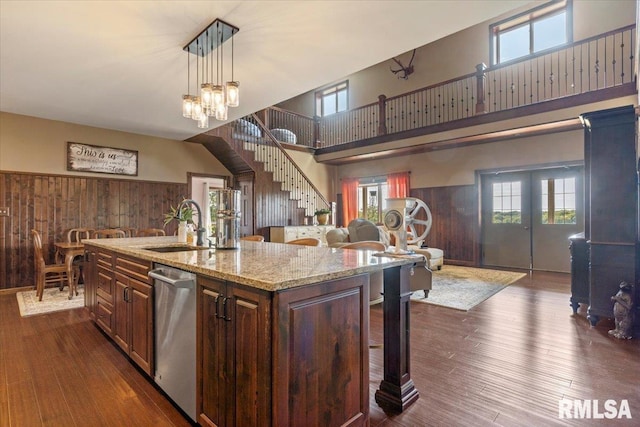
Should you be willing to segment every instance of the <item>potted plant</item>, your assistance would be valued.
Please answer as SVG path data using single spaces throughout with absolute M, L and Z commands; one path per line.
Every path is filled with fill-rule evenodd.
M 315 211 L 314 215 L 316 216 L 319 225 L 323 225 L 327 224 L 331 210 L 327 208 L 323 208 Z
M 165 214 L 165 218 L 164 223 L 165 226 L 175 219 L 181 222 L 186 222 L 193 223 L 193 209 L 189 206 L 183 206 L 180 211 L 175 207 L 171 206 L 170 211 Z
M 187 223 L 193 223 L 193 208 L 189 205 L 185 205 L 181 202 L 177 207 L 170 206 L 170 211 L 165 214 L 165 218 L 164 223 L 165 226 L 170 223 L 174 219 L 179 221 L 178 232 L 178 242 L 187 242 Z M 178 207 L 182 207 L 179 210 Z

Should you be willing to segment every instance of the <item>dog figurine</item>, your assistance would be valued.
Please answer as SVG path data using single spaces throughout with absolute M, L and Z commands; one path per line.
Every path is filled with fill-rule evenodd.
M 624 281 L 620 283 L 620 288 L 616 295 L 611 297 L 611 299 L 614 303 L 613 311 L 615 320 L 615 329 L 607 331 L 609 334 L 618 339 L 631 339 L 633 335 L 633 287 Z

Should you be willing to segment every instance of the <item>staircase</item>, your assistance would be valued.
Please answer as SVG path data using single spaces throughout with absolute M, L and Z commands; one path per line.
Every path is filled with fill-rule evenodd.
M 330 208 L 329 203 L 292 159 L 283 147 L 263 124 L 256 115 L 252 114 L 236 121 L 195 136 L 187 141 L 200 143 L 219 159 L 223 165 L 235 175 L 251 172 L 255 172 L 256 216 L 256 228 L 278 225 L 299 225 L 304 223 L 304 218 L 312 217 L 317 209 Z

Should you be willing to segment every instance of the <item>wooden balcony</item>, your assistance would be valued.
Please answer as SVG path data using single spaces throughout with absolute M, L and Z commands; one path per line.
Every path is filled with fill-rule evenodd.
M 393 97 L 380 96 L 377 102 L 325 117 L 307 117 L 273 107 L 264 111 L 265 123 L 270 129 L 280 127 L 293 130 L 298 136 L 298 144 L 316 149 L 318 155 L 471 126 L 566 108 L 631 95 L 637 93 L 635 68 L 636 36 L 635 25 L 631 25 L 555 49 L 548 50 L 522 59 L 490 67 L 480 63 L 474 72 L 455 78 Z

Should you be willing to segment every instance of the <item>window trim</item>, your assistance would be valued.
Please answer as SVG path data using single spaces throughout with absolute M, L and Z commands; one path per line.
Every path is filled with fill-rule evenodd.
M 372 177 L 360 179 L 358 183 L 358 206 L 362 201 L 362 215 L 358 212 L 358 218 L 368 219 L 368 199 L 367 188 L 375 186 L 377 187 L 378 194 L 377 219 L 376 223 L 382 222 L 383 215 L 384 211 L 383 207 L 384 201 L 382 197 L 383 191 L 382 187 L 387 185 L 386 176 L 375 176 L 377 177 Z
M 329 114 L 331 115 L 339 113 L 343 111 L 347 111 L 349 108 L 349 80 L 345 80 L 334 84 L 328 85 L 316 90 L 314 93 L 315 107 L 315 115 L 319 117 L 325 117 L 324 111 L 324 104 L 322 101 L 326 95 L 335 94 L 337 95 L 340 92 L 345 91 L 346 95 L 346 106 L 345 110 L 338 111 L 338 98 L 336 95 L 336 113 Z
M 529 43 L 529 54 L 508 61 L 500 62 L 499 57 L 499 34 L 526 25 L 531 25 L 533 22 L 548 18 L 563 11 L 566 12 L 566 44 L 573 44 L 573 13 L 572 4 L 573 0 L 552 0 L 552 1 L 512 16 L 497 22 L 489 26 L 489 52 L 491 65 L 495 66 L 523 60 L 525 58 L 539 54 L 548 50 L 555 49 L 563 45 L 559 45 L 536 52 L 533 51 L 533 32 L 530 32 Z

